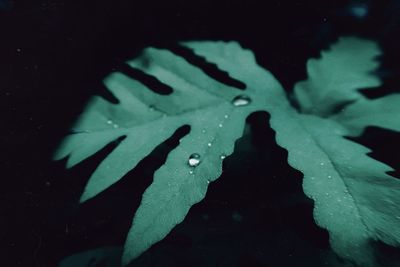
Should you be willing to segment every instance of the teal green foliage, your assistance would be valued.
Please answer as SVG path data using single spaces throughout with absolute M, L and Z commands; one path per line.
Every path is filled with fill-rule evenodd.
M 390 245 L 399 246 L 400 239 L 400 181 L 389 175 L 390 167 L 367 156 L 368 149 L 343 137 L 360 135 L 366 127 L 371 125 L 400 131 L 400 95 L 394 94 L 372 100 L 365 98 L 357 89 L 380 86 L 380 80 L 370 73 L 378 67 L 375 57 L 381 53 L 375 42 L 349 37 L 341 39 L 317 59 L 312 59 L 307 63 L 308 79 L 295 85 L 293 98 L 298 102 L 299 110 L 291 106 L 285 92 L 279 83 L 268 71 L 257 65 L 253 54 L 234 42 L 187 42 L 181 44 L 246 84 L 246 88 L 243 92 L 214 80 L 181 57 L 162 49 L 148 48 L 136 59 L 128 61 L 129 65 L 155 77 L 174 89 L 170 95 L 158 95 L 139 82 L 118 72 L 110 74 L 104 82 L 113 95 L 119 100 L 119 104 L 113 104 L 98 96 L 93 97 L 73 128 L 73 134 L 66 137 L 55 155 L 55 160 L 68 156 L 67 167 L 71 167 L 92 155 L 117 138 L 125 136 L 124 140 L 102 161 L 90 178 L 80 201 L 85 201 L 97 195 L 120 179 L 161 143 L 167 139 L 181 126 L 190 125 L 190 131 L 169 154 L 165 163 L 155 172 L 153 182 L 144 193 L 126 240 L 122 260 L 125 266 L 155 243 L 163 239 L 189 212 L 190 207 L 204 198 L 209 184 L 221 175 L 223 158 L 232 153 L 235 141 L 242 135 L 246 117 L 256 111 L 267 111 L 271 116 L 270 125 L 276 132 L 277 143 L 288 151 L 288 163 L 304 174 L 303 187 L 305 194 L 315 201 L 314 218 L 319 226 L 329 231 L 331 246 L 338 255 L 362 266 L 377 266 L 370 240 L 379 240 Z

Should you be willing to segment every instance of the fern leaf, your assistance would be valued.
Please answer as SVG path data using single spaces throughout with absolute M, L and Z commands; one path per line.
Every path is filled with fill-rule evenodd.
M 73 129 L 75 133 L 66 138 L 55 157 L 59 159 L 69 155 L 68 166 L 72 166 L 96 152 L 111 141 L 123 136 L 126 137 L 100 164 L 90 178 L 81 199 L 85 201 L 95 196 L 116 182 L 135 166 L 158 145 L 168 138 L 182 125 L 190 125 L 190 133 L 181 139 L 179 146 L 169 154 L 165 164 L 155 173 L 153 182 L 143 195 L 142 202 L 136 213 L 125 246 L 123 262 L 127 263 L 139 255 L 153 244 L 165 237 L 173 227 L 184 219 L 191 206 L 204 198 L 209 183 L 220 177 L 223 158 L 233 152 L 234 143 L 242 134 L 246 117 L 254 111 L 263 109 L 268 99 L 266 92 L 284 95 L 283 91 L 278 82 L 267 72 L 258 66 L 252 53 L 241 48 L 237 43 L 211 42 L 190 42 L 182 44 L 229 73 L 233 77 L 239 79 L 247 84 L 246 90 L 241 91 L 221 83 L 209 77 L 200 69 L 190 64 L 184 59 L 168 51 L 151 48 L 145 50 L 139 58 L 128 62 L 130 66 L 155 77 L 161 82 L 173 86 L 173 92 L 169 95 L 160 95 L 146 88 L 143 84 L 120 73 L 114 73 L 105 79 L 105 84 L 120 102 L 114 105 L 99 97 L 93 98 Z M 197 155 L 197 164 L 191 164 L 190 157 Z
M 307 67 L 308 79 L 304 81 L 299 82 L 295 85 L 294 92 L 303 113 L 314 114 L 318 114 L 324 116 L 331 114 L 334 109 L 339 105 L 347 103 L 358 99 L 362 95 L 356 90 L 360 89 L 379 86 L 382 82 L 375 76 L 370 73 L 377 68 L 378 64 L 374 59 L 381 53 L 375 42 L 365 40 L 352 37 L 342 37 L 336 44 L 332 45 L 331 50 L 321 52 L 321 58 L 308 60 Z
M 350 132 L 349 135 L 356 136 L 361 134 L 366 126 L 375 126 L 388 129 L 395 131 L 400 131 L 400 94 L 391 94 L 374 100 L 362 99 L 348 106 L 341 112 L 335 116 L 333 118 L 348 128 Z
M 380 240 L 392 246 L 398 246 L 400 242 L 400 209 L 400 181 L 386 174 L 392 168 L 367 156 L 366 153 L 370 152 L 367 148 L 343 138 L 348 131 L 337 123 L 311 115 L 298 115 L 286 116 L 282 113 L 277 116 L 271 116 L 271 125 L 276 131 L 278 144 L 287 149 L 289 154 L 288 159 L 290 165 L 304 173 L 303 185 L 304 193 L 315 201 L 314 217 L 318 225 L 328 230 L 330 234 L 330 242 L 333 249 L 341 256 L 357 263 L 361 266 L 377 266 L 373 254 L 373 250 L 370 243 L 371 240 Z
M 241 91 L 216 81 L 181 57 L 165 50 L 150 48 L 145 50 L 141 56 L 128 62 L 130 66 L 155 77 L 161 82 L 172 87 L 174 91 L 168 95 L 157 94 L 138 81 L 118 72 L 112 74 L 105 79 L 105 84 L 118 100 L 119 104 L 113 104 L 99 97 L 93 97 L 73 129 L 74 133 L 67 137 L 54 158 L 59 159 L 68 156 L 67 166 L 71 167 L 98 151 L 112 141 L 124 137 L 118 145 L 100 164 L 90 178 L 81 199 L 85 201 L 95 196 L 116 182 L 132 169 L 158 145 L 167 139 L 179 128 L 185 125 L 190 126 L 190 132 L 180 140 L 180 144 L 170 152 L 164 165 L 155 172 L 153 182 L 145 191 L 126 240 L 122 261 L 126 265 L 168 234 L 174 226 L 183 220 L 191 206 L 203 199 L 209 184 L 221 175 L 223 158 L 232 153 L 235 141 L 242 135 L 245 118 L 254 111 L 268 111 L 271 116 L 271 126 L 275 130 L 277 143 L 288 150 L 290 165 L 304 173 L 303 187 L 306 194 L 315 201 L 314 217 L 319 225 L 329 231 L 332 247 L 341 256 L 364 266 L 372 267 L 376 265 L 369 240 L 380 240 L 390 245 L 400 245 L 400 214 L 397 208 L 400 204 L 400 182 L 386 173 L 390 167 L 367 156 L 368 149 L 343 137 L 360 132 L 366 125 L 376 125 L 398 130 L 396 116 L 382 120 L 385 105 L 388 111 L 398 112 L 399 97 L 395 96 L 369 101 L 356 91 L 360 88 L 376 86 L 381 82 L 369 73 L 378 65 L 373 59 L 380 53 L 375 43 L 354 38 L 342 38 L 330 51 L 322 53 L 322 58 L 308 62 L 309 79 L 297 84 L 294 92 L 303 113 L 313 113 L 317 115 L 303 115 L 292 107 L 280 85 L 271 74 L 257 65 L 253 53 L 243 49 L 236 42 L 188 42 L 182 44 L 226 72 L 232 77 L 245 83 L 246 89 Z M 337 115 L 328 117 L 337 106 L 351 102 L 345 110 Z M 382 117 L 364 116 L 372 111 L 383 111 Z

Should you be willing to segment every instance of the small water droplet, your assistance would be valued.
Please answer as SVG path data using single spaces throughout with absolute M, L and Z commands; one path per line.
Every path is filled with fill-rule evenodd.
M 209 142 L 207 145 L 209 147 L 213 146 L 211 145 L 213 144 Z
M 330 175 L 327 176 L 329 180 L 330 179 L 333 177 Z
M 222 154 L 220 157 L 221 160 L 222 158 L 222 160 L 226 158 L 226 155 Z
M 235 106 L 245 106 L 251 103 L 251 98 L 249 96 L 245 95 L 240 95 L 236 96 L 232 101 L 232 104 Z
M 119 125 L 117 124 L 113 124 L 113 128 L 119 128 Z
M 112 120 L 107 120 L 108 125 L 109 124 L 112 124 L 113 123 Z
M 224 115 L 224 117 L 226 120 L 229 116 L 228 115 Z
M 323 162 L 321 162 L 320 165 L 322 166 L 326 163 Z
M 193 170 L 190 170 L 189 173 L 192 174 L 194 173 Z
M 200 158 L 201 158 L 199 154 L 198 153 L 194 153 L 190 155 L 188 161 L 189 166 L 194 167 L 198 166 L 199 165 L 201 160 Z
M 210 182 L 210 180 L 207 180 L 207 184 L 211 183 Z
M 207 132 L 206 131 L 204 128 L 201 132 L 202 132 L 203 134 Z
M 221 128 L 224 126 L 221 124 L 217 125 Z

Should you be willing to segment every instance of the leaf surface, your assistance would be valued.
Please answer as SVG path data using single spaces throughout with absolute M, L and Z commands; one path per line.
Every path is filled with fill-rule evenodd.
M 297 83 L 294 89 L 294 93 L 303 113 L 316 114 L 323 116 L 331 114 L 338 105 L 344 104 L 358 99 L 361 95 L 357 90 L 365 88 L 376 87 L 381 84 L 380 80 L 375 76 L 370 73 L 377 68 L 378 62 L 374 59 L 380 54 L 380 50 L 375 42 L 352 37 L 341 37 L 338 42 L 333 45 L 330 50 L 321 52 L 321 57 L 317 59 L 310 59 L 307 63 L 307 67 L 308 79 Z
M 363 98 L 345 108 L 344 110 L 332 118 L 336 120 L 347 127 L 350 131 L 349 135 L 356 136 L 360 135 L 366 126 L 374 126 L 389 129 L 395 131 L 400 131 L 400 94 L 392 94 L 372 100 Z
M 330 243 L 336 253 L 357 263 L 361 266 L 377 266 L 370 240 L 380 240 L 392 246 L 398 246 L 400 242 L 400 181 L 385 173 L 392 170 L 390 167 L 371 158 L 366 155 L 371 150 L 342 137 L 348 133 L 345 128 L 332 121 L 322 119 L 312 115 L 294 115 L 289 117 L 281 114 L 271 117 L 271 124 L 277 133 L 277 143 L 288 150 L 288 160 L 290 165 L 304 173 L 303 187 L 304 191 L 314 202 L 314 217 L 318 225 L 328 230 L 330 235 Z
M 258 66 L 252 53 L 241 48 L 237 43 L 211 42 L 191 42 L 181 44 L 192 49 L 198 55 L 213 63 L 233 77 L 242 81 L 247 85 L 245 90 L 241 91 L 212 79 L 199 68 L 188 63 L 185 59 L 165 50 L 150 48 L 145 50 L 141 56 L 128 62 L 130 66 L 155 77 L 161 82 L 172 87 L 174 91 L 169 95 L 161 95 L 152 91 L 141 83 L 121 73 L 114 73 L 105 79 L 105 84 L 118 100 L 119 104 L 113 104 L 99 97 L 94 97 L 90 102 L 73 129 L 74 133 L 66 138 L 56 155 L 56 160 L 69 155 L 67 165 L 72 166 L 98 151 L 111 141 L 121 137 L 126 137 L 119 144 L 99 165 L 89 180 L 81 199 L 85 201 L 95 196 L 116 182 L 132 169 L 158 145 L 167 139 L 180 127 L 186 125 L 190 125 L 190 133 L 182 138 L 177 148 L 170 152 L 164 165 L 155 172 L 153 182 L 144 193 L 141 204 L 136 212 L 131 229 L 126 240 L 123 261 L 125 265 L 146 250 L 153 244 L 164 238 L 174 226 L 183 220 L 191 206 L 204 198 L 209 183 L 221 175 L 223 158 L 232 153 L 235 141 L 242 135 L 246 118 L 250 113 L 262 109 L 266 102 L 268 94 L 284 94 L 279 84 L 270 74 Z M 189 159 L 194 153 L 200 157 L 198 166 L 190 166 Z
M 105 85 L 120 102 L 114 105 L 100 97 L 93 97 L 73 129 L 74 133 L 67 137 L 56 154 L 57 159 L 68 157 L 67 166 L 71 167 L 92 155 L 114 140 L 125 137 L 100 164 L 90 178 L 81 199 L 85 201 L 95 196 L 119 180 L 160 144 L 169 138 L 179 128 L 185 125 L 190 126 L 190 132 L 180 140 L 179 145 L 169 153 L 165 163 L 155 172 L 153 182 L 145 191 L 126 240 L 122 261 L 127 264 L 164 237 L 185 218 L 191 206 L 203 199 L 209 184 L 221 175 L 223 158 L 232 153 L 235 142 L 242 134 L 246 117 L 254 111 L 267 111 L 271 116 L 271 127 L 275 130 L 278 144 L 287 149 L 289 164 L 304 173 L 303 187 L 306 194 L 315 201 L 314 217 L 318 225 L 328 230 L 332 247 L 339 255 L 363 266 L 377 266 L 369 240 L 380 240 L 391 245 L 399 245 L 400 240 L 399 225 L 400 186 L 398 180 L 385 173 L 392 168 L 367 156 L 368 149 L 343 137 L 357 133 L 370 124 L 398 130 L 398 104 L 400 100 L 397 96 L 390 96 L 375 100 L 367 100 L 356 90 L 379 85 L 380 81 L 370 73 L 377 65 L 373 58 L 380 53 L 375 43 L 354 38 L 343 38 L 328 51 L 323 53 L 321 59 L 308 61 L 309 79 L 296 84 L 294 92 L 300 106 L 300 113 L 291 106 L 283 89 L 269 72 L 258 66 L 252 53 L 242 48 L 236 42 L 189 42 L 181 44 L 247 86 L 241 91 L 217 81 L 209 76 L 201 69 L 191 64 L 184 58 L 166 50 L 150 48 L 145 50 L 140 57 L 128 62 L 130 66 L 156 78 L 160 82 L 174 88 L 170 95 L 161 95 L 151 90 L 139 81 L 118 72 L 113 73 L 105 79 Z M 348 104 L 342 112 L 332 116 L 337 105 Z M 392 118 L 378 117 L 378 111 L 384 113 L 393 112 Z M 370 115 L 371 111 L 376 113 L 377 117 Z

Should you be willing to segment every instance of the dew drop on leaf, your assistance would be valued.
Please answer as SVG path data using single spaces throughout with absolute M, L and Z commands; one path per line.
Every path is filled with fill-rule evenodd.
M 251 103 L 251 98 L 249 96 L 245 95 L 240 95 L 236 96 L 232 101 L 232 104 L 235 106 L 245 106 Z
M 223 154 L 220 156 L 220 160 L 221 158 L 222 160 L 226 158 L 226 156 L 227 155 Z
M 200 164 L 201 160 L 200 158 L 201 158 L 199 154 L 198 153 L 194 153 L 190 155 L 188 161 L 189 166 L 194 167 L 198 166 Z

